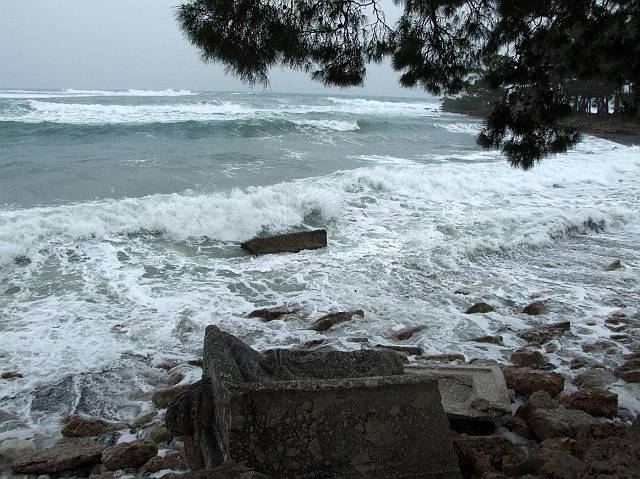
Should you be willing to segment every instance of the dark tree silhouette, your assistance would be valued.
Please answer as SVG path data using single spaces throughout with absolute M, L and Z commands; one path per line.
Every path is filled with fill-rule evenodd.
M 401 18 L 392 26 L 387 23 L 380 0 L 191 0 L 177 8 L 177 18 L 182 29 L 207 62 L 220 62 L 246 82 L 268 84 L 269 68 L 278 65 L 309 72 L 314 79 L 326 85 L 341 86 L 362 86 L 368 65 L 390 56 L 394 69 L 400 72 L 400 83 L 407 87 L 418 86 L 433 94 L 455 95 L 465 91 L 478 81 L 500 94 L 493 102 L 483 130 L 476 141 L 485 148 L 501 148 L 512 165 L 527 169 L 548 154 L 564 152 L 579 141 L 578 131 L 561 123 L 574 109 L 575 93 L 572 98 L 566 89 L 577 82 L 599 82 L 627 95 L 626 112 L 636 112 L 640 101 L 640 0 L 550 0 L 504 1 L 476 0 L 395 0 L 403 8 Z

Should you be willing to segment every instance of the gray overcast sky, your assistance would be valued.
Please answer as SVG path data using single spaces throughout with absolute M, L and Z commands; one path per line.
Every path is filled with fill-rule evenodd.
M 199 60 L 197 51 L 184 39 L 174 19 L 174 8 L 181 0 L 0 0 L 0 88 L 154 89 L 245 90 L 249 88 L 234 77 L 225 75 L 222 65 L 204 65 Z M 370 68 L 365 89 L 339 90 L 343 93 L 363 94 L 424 96 L 422 91 L 402 89 L 398 84 L 398 75 L 387 66 L 381 65 Z M 328 91 L 301 72 L 273 71 L 271 77 L 272 91 L 319 92 Z

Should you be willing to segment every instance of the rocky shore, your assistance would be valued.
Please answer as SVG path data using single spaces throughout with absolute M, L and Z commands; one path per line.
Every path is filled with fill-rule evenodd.
M 451 437 L 462 478 L 640 478 L 640 422 L 637 409 L 640 381 L 640 314 L 632 308 L 622 307 L 603 317 L 587 320 L 586 325 L 608 333 L 581 343 L 582 354 L 568 353 L 576 348 L 564 348 L 577 340 L 576 330 L 585 326 L 562 322 L 550 323 L 544 319 L 554 305 L 542 293 L 532 295 L 532 302 L 518 306 L 521 316 L 530 319 L 530 327 L 517 330 L 506 327 L 491 334 L 470 339 L 491 348 L 511 349 L 508 363 L 469 357 L 457 353 L 430 355 L 410 341 L 425 328 L 419 324 L 389 332 L 388 343 L 375 342 L 366 337 L 344 338 L 365 350 L 394 351 L 406 365 L 455 365 L 498 366 L 510 393 L 511 412 L 494 418 L 492 428 L 474 430 L 472 423 L 451 421 Z M 53 477 L 136 478 L 140 477 L 191 478 L 262 478 L 267 476 L 239 465 L 228 463 L 213 471 L 190 471 L 185 450 L 185 438 L 170 431 L 165 424 L 167 407 L 193 388 L 194 374 L 185 374 L 185 367 L 199 374 L 203 365 L 202 358 L 155 364 L 167 385 L 147 394 L 148 410 L 128 422 L 115 422 L 96 417 L 69 414 L 60 425 L 60 438 L 52 445 L 41 449 L 35 442 L 20 435 L 19 431 L 27 427 L 18 417 L 0 410 L 0 464 L 6 476 L 46 478 Z M 319 334 L 318 339 L 299 345 L 301 351 L 330 351 L 335 350 L 322 334 L 349 321 L 366 321 L 366 310 L 328 312 L 323 316 L 309 319 L 309 328 Z M 277 306 L 245 313 L 246 320 L 267 322 L 305 316 L 304 306 Z M 465 312 L 470 315 L 490 314 L 497 308 L 485 301 L 470 301 Z M 602 268 L 614 273 L 625 266 L 617 259 Z M 21 376 L 19 371 L 4 371 L 1 381 L 10 381 Z M 465 297 L 473 296 L 473 286 L 462 286 L 455 293 Z M 516 338 L 517 347 L 506 346 L 505 335 Z

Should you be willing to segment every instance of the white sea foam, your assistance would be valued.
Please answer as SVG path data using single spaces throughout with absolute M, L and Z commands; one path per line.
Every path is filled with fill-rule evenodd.
M 294 123 L 303 126 L 310 126 L 321 129 L 336 131 L 357 131 L 361 129 L 356 121 L 325 120 L 295 120 Z
M 438 122 L 433 124 L 437 127 L 442 128 L 453 133 L 460 133 L 477 135 L 482 129 L 482 124 L 478 122 Z
M 188 90 L 174 90 L 170 89 L 164 90 L 137 90 L 133 89 L 125 90 L 90 90 L 67 89 L 63 90 L 0 90 L 0 98 L 9 99 L 20 99 L 71 98 L 94 97 L 169 97 L 192 96 L 198 94 Z

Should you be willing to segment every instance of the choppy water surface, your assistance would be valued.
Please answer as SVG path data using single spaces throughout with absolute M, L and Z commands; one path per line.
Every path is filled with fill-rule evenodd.
M 548 359 L 564 371 L 584 341 L 609 336 L 602 319 L 621 306 L 633 314 L 639 306 L 640 149 L 589 137 L 568 155 L 546 160 L 530 173 L 511 169 L 497 153 L 481 151 L 473 144 L 479 123 L 463 116 L 441 113 L 437 99 L 373 98 L 188 92 L 30 91 L 0 91 L 0 371 L 19 370 L 25 378 L 1 382 L 0 409 L 18 414 L 45 444 L 57 431 L 59 416 L 72 410 L 127 420 L 149 406 L 144 393 L 165 384 L 166 375 L 152 365 L 170 359 L 198 356 L 205 325 L 215 323 L 259 348 L 293 346 L 324 336 L 340 349 L 360 348 L 347 337 L 366 336 L 373 342 L 388 342 L 390 331 L 422 323 L 428 327 L 409 341 L 429 353 L 460 352 L 470 357 L 508 359 L 510 351 L 522 343 L 512 332 L 545 321 L 572 320 L 573 332 Z M 259 257 L 244 255 L 238 243 L 262 232 L 276 233 L 304 227 L 325 227 L 330 232 L 328 249 Z M 320 334 L 306 329 L 311 319 L 327 311 L 363 308 L 366 316 Z M 253 308 L 280 304 L 302 305 L 309 317 L 263 323 L 243 316 Z M 540 320 L 519 313 L 534 293 L 549 301 L 551 312 Z M 468 305 L 481 299 L 496 306 L 497 312 L 485 315 L 462 315 Z M 504 336 L 506 347 L 467 342 L 471 337 L 498 332 Z M 613 366 L 634 343 L 618 344 L 619 355 L 592 354 L 593 359 Z M 634 389 L 621 391 L 624 407 L 640 409 Z M 620 257 L 625 268 L 608 273 L 603 266 Z M 459 286 L 471 286 L 469 297 L 452 294 Z M 0 440 L 11 433 L 1 429 Z

